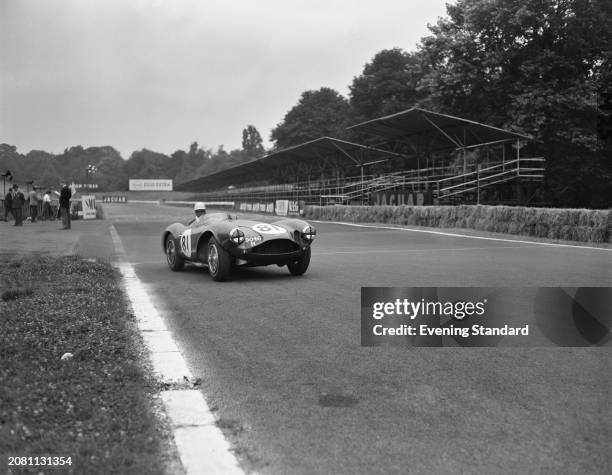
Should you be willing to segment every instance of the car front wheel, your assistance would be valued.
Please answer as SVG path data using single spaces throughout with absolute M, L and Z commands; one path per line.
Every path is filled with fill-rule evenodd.
M 297 276 L 303 275 L 306 271 L 309 265 L 311 256 L 311 251 L 310 246 L 304 253 L 301 258 L 296 261 L 290 262 L 287 266 L 289 271 L 292 275 Z
M 171 270 L 176 272 L 182 270 L 185 264 L 185 259 L 179 254 L 178 247 L 173 236 L 169 235 L 166 240 L 165 247 L 165 252 L 167 260 L 168 265 Z
M 207 246 L 207 262 L 210 275 L 216 281 L 222 281 L 226 280 L 230 272 L 231 266 L 231 259 L 229 253 L 224 249 L 222 247 L 214 237 L 211 237 Z

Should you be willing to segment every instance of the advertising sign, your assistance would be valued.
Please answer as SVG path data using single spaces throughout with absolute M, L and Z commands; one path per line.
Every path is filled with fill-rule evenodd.
M 127 203 L 127 197 L 123 195 L 113 195 L 109 196 L 107 195 L 103 195 L 102 199 L 103 203 Z
M 276 200 L 276 202 L 275 213 L 280 216 L 287 216 L 288 212 L 289 201 L 287 200 Z
M 304 201 L 289 200 L 288 203 L 288 209 L 287 211 L 289 215 L 295 215 L 299 216 L 303 214 L 304 205 Z
M 172 191 L 173 187 L 171 179 L 129 179 L 129 191 Z
M 237 208 L 241 211 L 247 212 L 251 212 L 268 213 L 273 214 L 275 206 L 274 202 L 241 202 Z
M 390 206 L 397 206 L 404 205 L 413 206 L 415 205 L 420 206 L 433 204 L 433 196 L 431 192 L 416 193 L 412 192 L 381 191 L 372 193 L 372 199 L 375 205 Z
M 96 199 L 95 195 L 85 195 L 81 197 L 82 205 L 82 213 L 83 219 L 96 219 L 97 215 L 96 204 Z

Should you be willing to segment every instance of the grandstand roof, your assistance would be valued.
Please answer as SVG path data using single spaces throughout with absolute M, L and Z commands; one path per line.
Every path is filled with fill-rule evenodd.
M 390 141 L 406 139 L 418 135 L 433 135 L 433 142 L 429 142 L 430 149 L 463 148 L 520 139 L 531 139 L 528 136 L 466 119 L 413 107 L 413 108 L 393 114 L 363 122 L 348 128 L 352 130 L 381 137 Z
M 400 154 L 338 139 L 329 137 L 323 137 L 272 153 L 260 158 L 216 172 L 176 186 L 177 191 L 199 191 L 205 188 L 210 189 L 216 189 L 253 180 L 256 176 L 279 167 L 305 165 L 332 159 L 340 166 L 351 166 L 360 167 L 378 163 L 401 156 Z

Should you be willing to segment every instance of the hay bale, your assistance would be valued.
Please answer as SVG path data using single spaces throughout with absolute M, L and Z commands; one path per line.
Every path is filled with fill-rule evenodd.
M 476 205 L 444 206 L 412 206 L 408 205 L 392 206 L 306 206 L 304 218 L 311 219 L 370 223 L 374 222 L 404 225 L 413 225 L 442 228 L 454 227 L 475 229 L 485 231 L 585 242 L 612 242 L 612 218 L 609 210 L 563 209 Z

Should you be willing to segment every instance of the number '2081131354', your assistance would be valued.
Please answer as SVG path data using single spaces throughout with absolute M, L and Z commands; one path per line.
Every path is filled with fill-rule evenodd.
M 18 466 L 22 467 L 33 466 L 72 466 L 72 457 L 70 456 L 7 456 L 7 466 Z

